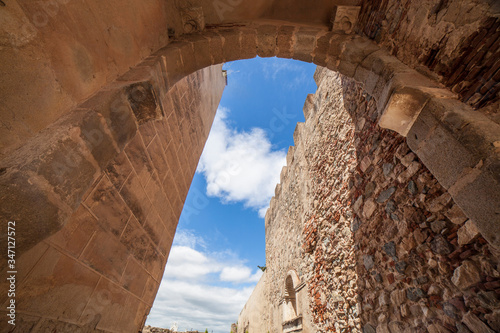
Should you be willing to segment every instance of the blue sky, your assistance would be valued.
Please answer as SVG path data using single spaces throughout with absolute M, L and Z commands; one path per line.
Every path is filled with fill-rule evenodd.
M 307 94 L 315 92 L 316 88 L 313 78 L 316 65 L 286 59 L 270 58 L 257 58 L 224 64 L 224 69 L 228 70 L 228 81 L 212 128 L 190 189 L 179 224 L 160 289 L 146 324 L 158 327 L 170 328 L 177 322 L 179 331 L 190 329 L 220 333 L 229 333 L 231 323 L 236 322 L 239 314 L 261 275 L 257 265 L 265 266 L 265 242 L 264 215 L 274 191 L 289 146 L 293 144 L 293 132 L 297 122 L 304 122 L 302 108 Z

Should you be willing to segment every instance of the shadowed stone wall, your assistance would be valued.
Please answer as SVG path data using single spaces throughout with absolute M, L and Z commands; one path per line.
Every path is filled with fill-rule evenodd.
M 443 83 L 459 96 L 464 101 L 476 108 L 480 108 L 499 100 L 500 58 L 500 20 L 498 16 L 500 12 L 500 4 L 496 1 L 442 0 L 431 1 L 379 0 L 362 1 L 358 27 L 360 32 L 384 46 L 400 60 Z M 498 122 L 498 112 L 494 113 Z
M 182 207 L 219 103 L 225 83 L 220 65 L 205 68 L 180 80 L 162 99 L 161 106 L 165 116 L 140 124 L 136 134 L 115 159 L 108 164 L 88 191 L 83 195 L 82 202 L 61 230 L 16 258 L 17 272 L 17 291 L 16 298 L 17 324 L 13 332 L 137 332 L 143 325 L 156 294 L 168 256 Z M 6 305 L 7 294 L 2 292 L 0 304 Z M 9 325 L 2 325 L 0 332 L 11 332 Z M 8 290 L 6 283 L 2 282 L 2 290 Z M 6 318 L 3 306 L 2 316 Z
M 500 273 L 500 259 L 498 250 L 484 239 L 475 226 L 406 144 L 404 138 L 377 125 L 376 102 L 360 85 L 341 75 L 319 68 L 315 75 L 319 91 L 307 98 L 304 108 L 306 123 L 298 124 L 294 135 L 295 147 L 290 147 L 287 162 L 266 216 L 266 294 L 271 312 L 267 327 L 272 332 L 286 332 L 283 318 L 284 280 L 292 268 L 307 285 L 308 296 L 301 306 L 303 332 L 427 332 L 494 332 L 500 329 Z M 240 319 L 246 315 L 243 309 Z

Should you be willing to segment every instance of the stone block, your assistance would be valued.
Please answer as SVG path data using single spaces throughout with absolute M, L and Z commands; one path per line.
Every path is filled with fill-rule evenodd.
M 16 256 L 16 263 L 15 267 L 17 272 L 17 281 L 23 281 L 49 247 L 46 242 L 40 242 L 20 256 Z M 8 276 L 7 272 L 9 269 L 7 265 L 7 261 L 6 260 L 2 267 L 1 272 L 6 278 L 0 281 L 0 289 L 5 291 L 2 296 L 0 293 L 0 304 L 5 305 L 9 298 L 8 293 L 10 282 L 6 279 Z M 7 244 L 7 239 L 4 243 Z M 8 256 L 3 256 L 6 258 Z
M 155 121 L 154 124 L 162 146 L 163 146 L 165 152 L 165 150 L 168 145 L 172 139 L 172 134 L 170 130 L 170 128 L 167 123 L 168 119 L 164 119 L 160 121 Z
M 127 248 L 120 242 L 118 237 L 110 233 L 103 230 L 97 230 L 81 255 L 80 259 L 94 269 L 113 281 L 118 283 L 120 280 L 126 265 L 128 254 Z
M 393 76 L 397 73 L 403 73 L 412 72 L 413 70 L 395 57 L 391 55 L 384 49 L 379 50 L 369 54 L 366 58 L 362 60 L 361 64 L 364 68 L 368 69 L 381 76 L 387 81 L 391 80 Z
M 387 104 L 384 103 L 384 95 L 379 101 L 379 109 L 383 110 L 383 112 L 379 122 L 379 126 L 393 130 L 406 137 L 416 119 L 425 105 L 429 97 L 421 92 L 420 90 L 409 87 L 401 87 L 394 90 L 389 97 Z
M 177 220 L 173 221 L 172 226 L 170 227 L 165 228 L 164 232 L 161 238 L 160 243 L 158 247 L 162 255 L 166 258 L 168 258 L 171 248 L 173 241 L 176 228 L 177 224 Z
M 306 120 L 306 122 L 308 118 L 315 113 L 315 105 L 314 101 L 315 95 L 313 94 L 308 94 L 308 95 L 304 103 L 303 109 L 303 113 Z
M 155 297 L 159 286 L 159 283 L 150 276 L 147 279 L 144 291 L 142 298 L 142 301 L 152 306 Z
M 293 135 L 294 143 L 295 147 L 298 147 L 301 142 L 305 124 L 301 122 L 298 122 L 295 128 Z
M 459 179 L 463 176 L 463 172 L 472 169 L 479 161 L 477 158 L 461 145 L 451 133 L 442 127 L 436 122 L 437 127 L 433 128 L 433 124 L 435 119 L 430 113 L 433 105 L 428 102 L 415 122 L 415 126 L 408 132 L 408 144 L 426 166 L 438 180 L 442 186 L 448 189 Z
M 364 88 L 367 93 L 371 95 L 374 95 L 375 90 L 379 81 L 382 82 L 380 78 L 377 74 L 372 71 L 364 71 L 362 66 L 358 66 L 354 75 L 354 77 L 357 81 L 356 77 L 358 78 L 360 83 L 361 82 L 364 86 Z
M 133 168 L 128 159 L 123 151 L 107 166 L 105 171 L 107 176 L 112 183 L 118 191 L 120 190 L 125 181 L 133 170 Z
M 121 331 L 126 332 L 134 332 L 138 331 L 143 328 L 144 322 L 144 318 L 149 311 L 149 307 L 143 303 L 133 295 L 128 294 L 124 306 L 122 307 L 122 311 L 119 317 Z
M 94 233 L 99 227 L 97 220 L 93 215 L 89 213 L 88 209 L 81 204 L 78 208 L 68 220 L 68 221 L 60 231 L 48 238 L 48 242 L 56 245 L 72 256 L 78 258 Z
M 134 216 L 132 216 L 123 233 L 120 238 L 121 243 L 125 245 L 130 253 L 136 258 L 136 260 L 142 263 L 150 246 L 151 241 L 142 227 Z
M 150 237 L 154 244 L 158 246 L 165 229 L 165 227 L 156 210 L 152 210 L 148 216 L 145 223 L 144 224 L 144 229 L 147 235 Z
M 471 312 L 469 311 L 462 317 L 462 321 L 472 332 L 477 333 L 494 333 L 494 331 L 492 330 L 483 322 L 475 315 Z
M 123 199 L 137 219 L 143 224 L 152 206 L 152 204 L 146 194 L 143 187 L 140 182 L 138 177 L 133 174 L 127 179 L 121 190 L 120 194 Z
M 176 204 L 176 200 L 180 200 L 180 196 L 179 192 L 177 188 L 176 181 L 172 173 L 173 172 L 169 172 L 165 178 L 163 182 L 163 188 L 167 197 L 168 200 L 172 207 L 172 209 L 175 209 L 174 204 Z
M 126 72 L 124 74 L 117 78 L 117 81 L 123 81 L 128 83 L 137 82 L 146 82 L 152 80 L 153 76 L 153 71 L 152 66 L 161 60 L 159 57 L 155 57 L 153 56 L 133 67 Z
M 197 68 L 197 63 L 195 57 L 193 43 L 181 42 L 178 46 L 179 48 L 182 61 L 182 72 L 184 75 L 184 77 L 195 72 L 201 68 Z
M 209 36 L 209 44 L 210 54 L 212 57 L 212 64 L 219 64 L 224 62 L 223 51 L 223 39 L 220 35 L 215 32 L 206 32 L 204 33 L 208 38 Z
M 279 27 L 277 37 L 277 43 L 278 51 L 277 56 L 281 58 L 292 58 L 294 53 L 293 49 L 294 43 L 294 38 L 295 26 L 288 26 L 286 25 Z
M 29 299 L 29 302 L 17 302 L 17 310 L 20 312 L 24 311 L 34 313 L 43 313 L 44 316 L 75 321 L 79 318 L 99 280 L 99 275 L 95 272 L 74 259 L 63 254 L 53 248 L 49 248 L 35 266 L 28 276 L 18 288 L 16 296 L 19 300 L 25 299 Z M 37 286 L 35 288 L 27 286 Z
M 257 56 L 257 31 L 252 28 L 240 28 L 240 43 L 241 48 L 240 59 L 249 59 L 253 58 Z
M 156 137 L 151 143 L 147 149 L 148 153 L 155 168 L 160 178 L 163 179 L 168 171 L 168 166 L 167 161 L 162 144 L 160 142 L 160 138 Z
M 290 145 L 287 153 L 286 160 L 287 164 L 286 164 L 288 167 L 291 166 L 291 165 L 293 161 L 295 151 L 295 147 Z
M 147 280 L 149 276 L 145 270 L 135 258 L 129 256 L 126 268 L 122 277 L 120 281 L 120 285 L 127 290 L 131 292 L 139 298 L 141 298 L 143 295 Z
M 330 41 L 333 35 L 333 33 L 328 33 L 321 35 L 321 32 L 319 38 L 317 38 L 316 45 L 315 49 L 313 53 L 313 63 L 319 66 L 325 67 L 327 62 L 328 53 L 330 46 Z
M 139 126 L 139 131 L 143 140 L 145 146 L 148 147 L 156 135 L 156 130 L 154 124 L 156 122 L 150 121 Z
M 349 38 L 344 37 L 345 41 L 342 45 L 343 45 L 339 58 L 342 60 L 345 60 L 357 66 L 362 64 L 366 58 L 380 50 L 380 46 L 368 39 L 361 37 L 357 36 Z
M 469 218 L 473 221 L 481 235 L 492 245 L 497 248 L 500 248 L 500 233 L 498 232 L 500 223 L 500 190 L 500 185 L 496 179 L 487 170 L 483 170 L 480 174 L 473 178 L 468 179 L 467 176 L 459 183 L 449 190 L 455 201 Z
M 223 52 L 224 62 L 228 62 L 232 61 L 239 60 L 241 55 L 240 36 L 240 31 L 237 29 L 221 29 L 217 31 L 223 38 Z
M 168 87 L 172 87 L 185 76 L 183 69 L 182 57 L 181 56 L 181 51 L 176 42 L 165 47 L 156 52 L 161 58 L 163 74 L 168 80 Z
M 97 329 L 110 330 L 124 329 L 120 322 L 120 317 L 122 309 L 127 299 L 127 292 L 118 285 L 106 279 L 101 278 L 93 293 L 89 302 L 87 303 L 79 320 L 80 324 L 87 325 L 94 322 L 98 319 Z
M 210 53 L 210 40 L 202 35 L 190 35 L 192 36 L 190 40 L 193 44 L 194 54 L 197 69 L 201 69 L 212 65 L 212 57 Z
M 114 140 L 120 150 L 124 148 L 127 143 L 134 137 L 137 130 L 137 126 L 134 114 L 126 95 L 126 89 L 127 85 L 119 85 L 109 90 L 102 90 L 85 102 L 80 105 L 81 108 L 90 110 L 97 112 L 103 116 Z
M 142 263 L 146 270 L 155 280 L 160 281 L 163 274 L 164 267 L 166 263 L 166 258 L 162 255 L 158 249 L 155 245 L 151 243 L 145 257 Z
M 281 171 L 280 174 L 280 183 L 283 184 L 284 184 L 285 178 L 286 180 L 287 170 L 288 170 L 287 166 L 283 166 Z
M 480 282 L 481 282 L 481 275 L 479 270 L 477 266 L 472 262 L 467 260 L 462 263 L 462 265 L 455 269 L 451 281 L 461 290 L 466 290 L 471 287 Z
M 94 190 L 86 199 L 85 204 L 97 219 L 99 225 L 105 230 L 119 237 L 126 225 L 131 213 L 129 209 L 117 190 L 106 177 L 102 177 L 100 181 Z
M 272 25 L 262 25 L 257 28 L 257 55 L 260 57 L 273 57 L 277 55 L 277 42 L 276 44 L 278 26 Z
M 205 29 L 205 19 L 202 7 L 196 7 L 188 6 L 190 7 L 181 8 L 179 9 L 182 23 L 183 29 L 184 34 L 189 34 L 202 31 Z
M 313 29 L 300 27 L 295 33 L 295 41 L 293 51 L 293 58 L 297 60 L 308 62 L 312 62 L 313 57 L 313 53 L 315 49 L 316 45 L 317 35 L 322 31 L 318 29 Z
M 455 134 L 456 138 L 470 151 L 475 151 L 478 156 L 485 158 L 495 151 L 494 142 L 500 141 L 500 125 L 494 122 L 479 112 L 474 110 L 467 105 L 457 100 L 448 100 L 446 106 L 442 114 L 437 115 L 445 127 Z
M 149 121 L 160 119 L 164 116 L 161 103 L 157 96 L 160 96 L 159 92 L 156 90 L 150 82 L 140 82 L 138 83 L 134 83 L 126 88 L 127 97 L 138 124 L 141 125 Z
M 152 164 L 148 155 L 147 150 L 143 142 L 141 135 L 137 135 L 130 142 L 125 149 L 125 152 L 137 175 L 142 185 L 145 186 L 149 180 L 154 171 L 154 168 Z
M 3 244 L 7 244 L 8 226 L 8 221 L 16 221 L 16 254 L 19 256 L 31 248 L 39 243 L 42 239 L 46 238 L 60 230 L 64 225 L 72 213 L 68 206 L 62 202 L 55 200 L 56 194 L 45 186 L 44 181 L 38 180 L 34 177 L 26 173 L 9 170 L 0 176 L 0 199 L 2 203 L 0 206 L 0 216 L 6 222 L 0 225 L 1 238 Z M 6 255 L 0 259 L 1 267 L 5 267 L 6 263 Z

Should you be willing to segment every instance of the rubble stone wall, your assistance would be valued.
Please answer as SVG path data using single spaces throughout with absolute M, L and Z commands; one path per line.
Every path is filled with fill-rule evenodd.
M 294 135 L 295 147 L 290 148 L 287 163 L 266 217 L 267 285 L 271 310 L 270 332 L 283 332 L 279 305 L 284 296 L 284 281 L 289 270 L 294 269 L 307 286 L 308 296 L 302 306 L 304 332 L 491 332 L 500 331 L 500 279 L 499 252 L 485 240 L 447 192 L 409 148 L 403 137 L 389 130 L 381 129 L 377 124 L 376 102 L 359 84 L 337 73 L 319 68 L 315 74 L 318 90 L 305 101 L 306 123 L 298 125 Z

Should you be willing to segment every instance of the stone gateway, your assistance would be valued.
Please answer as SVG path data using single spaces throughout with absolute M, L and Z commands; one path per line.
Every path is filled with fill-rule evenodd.
M 227 79 L 220 66 L 223 62 L 259 57 L 291 58 L 319 65 L 315 77 L 319 89 L 304 102 L 305 123 L 298 124 L 274 198 L 266 215 L 266 271 L 239 318 L 239 332 L 500 332 L 500 114 L 500 6 L 496 0 L 405 1 L 399 0 L 318 0 L 314 4 L 301 0 L 213 1 L 130 0 L 42 1 L 13 0 L 0 2 L 0 113 L 0 207 L 2 244 L 8 244 L 8 221 L 16 221 L 16 326 L 7 324 L 9 280 L 1 281 L 2 332 L 136 332 L 141 329 L 157 292 L 183 205 Z M 7 257 L 1 256 L 2 276 L 7 277 Z

